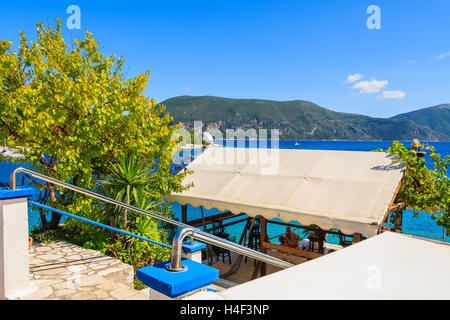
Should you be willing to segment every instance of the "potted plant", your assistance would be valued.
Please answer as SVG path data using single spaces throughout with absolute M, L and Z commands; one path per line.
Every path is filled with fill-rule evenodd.
M 29 236 L 28 239 L 28 249 L 30 249 L 32 247 L 33 243 L 33 238 Z

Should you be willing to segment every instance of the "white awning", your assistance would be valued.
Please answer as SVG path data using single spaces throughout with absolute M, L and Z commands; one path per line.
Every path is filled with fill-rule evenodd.
M 392 165 L 391 156 L 381 152 L 361 152 L 313 150 L 268 149 L 212 147 L 207 149 L 186 167 L 194 173 L 185 177 L 184 184 L 194 183 L 193 187 L 185 191 L 168 196 L 168 200 L 208 208 L 216 208 L 222 211 L 228 210 L 236 214 L 243 212 L 250 216 L 262 215 L 268 220 L 279 218 L 286 222 L 296 221 L 304 225 L 315 224 L 326 230 L 336 228 L 347 234 L 361 233 L 367 237 L 375 235 L 394 197 L 403 175 L 403 167 L 399 165 Z
M 271 300 L 305 300 L 328 299 L 443 299 L 450 300 L 450 245 L 388 232 L 385 232 L 377 236 L 324 256 L 301 264 L 225 290 L 220 292 L 203 292 L 192 295 L 187 299 L 209 299 L 232 300 L 238 299 Z

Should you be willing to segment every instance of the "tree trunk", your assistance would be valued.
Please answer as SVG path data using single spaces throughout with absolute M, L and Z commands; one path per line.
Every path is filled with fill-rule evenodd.
M 48 222 L 45 218 L 42 222 L 43 226 L 42 225 L 42 230 L 45 231 L 49 230 L 54 229 L 59 225 L 60 220 L 62 216 L 59 214 L 52 212 L 51 215 L 51 220 L 49 221 Z M 47 182 L 47 186 L 48 194 L 50 197 L 51 202 L 56 202 L 56 197 L 55 190 L 53 185 Z M 50 161 L 50 162 L 45 163 L 49 169 L 53 169 L 56 163 L 56 155 L 52 155 Z
M 45 213 L 43 216 L 41 213 L 42 230 L 45 231 L 49 230 L 54 229 L 59 225 L 62 215 L 52 212 L 51 215 L 51 219 L 49 222 L 45 217 Z M 57 201 L 55 189 L 54 185 L 47 183 L 47 187 L 48 193 L 46 193 L 46 198 L 50 197 L 51 202 L 55 202 Z M 43 165 L 47 166 L 48 169 L 53 170 L 55 166 L 57 157 L 56 155 L 52 155 L 49 163 L 45 159 L 40 161 Z M 79 175 L 75 174 L 72 180 L 72 184 L 76 185 Z M 72 197 L 74 193 L 72 190 Z M 70 200 L 70 195 L 69 198 Z
M 110 218 L 110 226 L 114 228 L 115 228 L 116 224 L 115 223 L 115 218 L 114 213 Z M 110 230 L 110 236 L 113 241 L 115 238 L 115 232 L 112 230 Z

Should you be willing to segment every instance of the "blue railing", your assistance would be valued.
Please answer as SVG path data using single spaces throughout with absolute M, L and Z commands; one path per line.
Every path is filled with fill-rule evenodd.
M 110 230 L 126 235 L 132 237 L 142 240 L 170 249 L 172 249 L 172 246 L 152 240 L 132 233 L 116 228 L 88 219 L 72 214 L 66 212 L 61 210 L 50 207 L 51 206 L 44 205 L 34 201 L 28 201 L 28 203 L 32 205 L 46 210 L 66 216 L 72 218 L 104 228 Z

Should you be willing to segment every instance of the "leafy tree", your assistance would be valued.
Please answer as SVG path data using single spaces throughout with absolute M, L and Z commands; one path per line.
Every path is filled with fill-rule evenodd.
M 26 161 L 33 165 L 31 169 L 84 188 L 96 189 L 98 179 L 103 177 L 111 163 L 117 163 L 120 155 L 131 152 L 147 163 L 151 163 L 156 190 L 163 194 L 173 191 L 180 191 L 182 175 L 170 175 L 171 152 L 176 144 L 170 137 L 177 127 L 170 124 L 174 121 L 169 114 L 163 114 L 165 106 L 157 106 L 155 101 L 142 94 L 150 75 L 149 70 L 127 80 L 122 71 L 124 59 L 116 56 L 106 56 L 100 52 L 96 41 L 90 32 L 86 31 L 84 39 L 72 41 L 71 48 L 62 38 L 61 23 L 58 19 L 56 29 L 37 23 L 37 39 L 29 43 L 23 32 L 20 33 L 20 44 L 16 52 L 11 49 L 12 43 L 6 40 L 0 40 L 0 139 L 6 138 L 9 145 L 26 147 Z M 82 213 L 90 210 L 93 201 L 48 184 L 41 191 L 41 202 L 51 202 L 52 207 L 69 209 L 74 213 Z M 44 230 L 56 227 L 60 220 L 60 215 L 54 214 L 49 222 L 41 211 L 41 217 Z
M 405 166 L 405 172 L 399 192 L 396 199 L 396 203 L 402 204 L 391 218 L 391 222 L 395 222 L 398 215 L 402 213 L 403 208 L 408 208 L 413 210 L 416 217 L 419 211 L 427 212 L 432 214 L 432 218 L 436 221 L 438 225 L 445 227 L 447 231 L 447 235 L 450 235 L 450 179 L 447 174 L 450 166 L 450 156 L 443 157 L 435 151 L 434 147 L 423 143 L 420 148 L 429 150 L 428 154 L 429 158 L 432 162 L 432 169 L 426 166 L 424 157 L 418 157 L 415 150 L 407 148 L 398 141 L 394 141 L 393 143 L 385 152 L 397 156 L 393 159 L 393 163 L 403 162 Z

